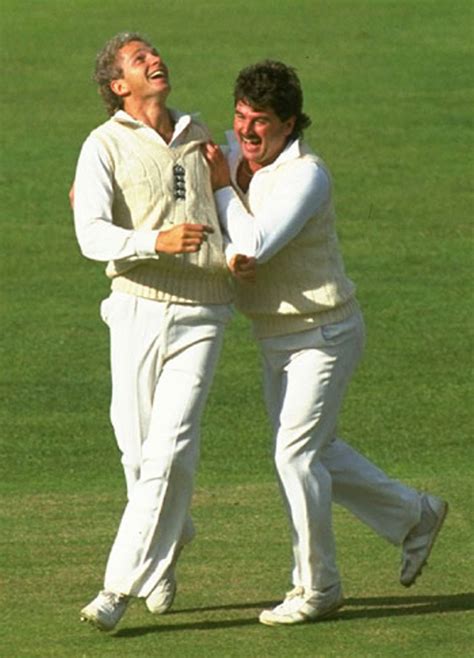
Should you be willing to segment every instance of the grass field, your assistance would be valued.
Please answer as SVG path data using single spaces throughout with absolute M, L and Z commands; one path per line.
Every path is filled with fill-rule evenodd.
M 0 600 L 0 654 L 6 658 L 89 658 L 159 656 L 191 658 L 363 658 L 394 657 L 465 658 L 474 655 L 473 612 L 472 343 L 473 69 L 474 4 L 469 0 L 184 0 L 169 1 L 121 0 L 3 0 L 1 5 L 2 115 L 1 311 Z M 258 355 L 245 320 L 237 316 L 230 328 L 203 425 L 203 443 L 194 507 L 198 538 L 182 556 L 178 572 L 180 588 L 172 613 L 156 620 L 137 601 L 114 634 L 102 635 L 78 623 L 78 611 L 96 592 L 125 499 L 120 463 L 107 417 L 109 395 L 108 336 L 98 317 L 98 305 L 109 287 L 101 266 L 82 259 L 76 245 L 67 198 L 80 145 L 89 131 L 106 118 L 90 78 L 94 55 L 106 39 L 123 28 L 143 31 L 157 43 L 172 71 L 172 106 L 200 112 L 219 141 L 231 121 L 231 85 L 239 68 L 262 57 L 280 58 L 297 67 L 305 89 L 306 110 L 314 119 L 306 138 L 329 165 L 336 182 L 339 228 L 347 269 L 356 284 L 368 327 L 367 355 L 350 389 L 341 422 L 341 434 L 390 473 L 416 487 L 436 492 L 450 500 L 451 513 L 428 566 L 416 587 L 406 591 L 398 585 L 399 554 L 340 509 L 334 510 L 339 560 L 348 602 L 335 618 L 319 624 L 275 630 L 256 623 L 262 606 L 278 601 L 289 584 L 290 546 L 270 457 L 270 437 L 261 399 Z

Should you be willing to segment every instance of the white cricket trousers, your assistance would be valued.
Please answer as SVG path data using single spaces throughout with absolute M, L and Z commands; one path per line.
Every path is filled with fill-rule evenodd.
M 420 520 L 421 506 L 418 492 L 395 481 L 337 437 L 337 421 L 347 384 L 362 355 L 365 337 L 363 319 L 359 312 L 344 321 L 293 334 L 260 340 L 264 366 L 264 386 L 267 409 L 274 428 L 274 458 L 280 486 L 290 522 L 294 559 L 293 584 L 309 590 L 322 590 L 340 581 L 336 560 L 335 544 L 332 527 L 332 501 L 342 505 L 391 543 L 401 544 L 409 531 Z
M 138 597 L 147 597 L 169 567 L 179 547 L 192 538 L 193 530 L 189 515 L 195 469 L 198 461 L 200 420 L 222 344 L 224 329 L 233 312 L 228 305 L 193 305 L 164 303 L 114 292 L 101 304 L 101 315 L 110 328 L 112 389 L 111 418 L 120 451 L 127 484 L 128 501 L 107 563 L 104 584 L 106 590 Z

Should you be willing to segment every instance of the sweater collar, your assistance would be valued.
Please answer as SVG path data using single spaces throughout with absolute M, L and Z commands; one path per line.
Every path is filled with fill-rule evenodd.
M 172 143 L 190 124 L 194 116 L 175 109 L 169 108 L 170 113 L 175 123 L 173 134 L 171 141 Z M 126 125 L 137 127 L 144 127 L 150 130 L 152 129 L 142 122 L 136 119 L 123 110 L 118 110 L 110 119 Z

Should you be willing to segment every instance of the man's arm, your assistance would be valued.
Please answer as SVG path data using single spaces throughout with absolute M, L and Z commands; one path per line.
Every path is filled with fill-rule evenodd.
M 310 217 L 322 209 L 329 199 L 330 193 L 330 180 L 324 169 L 312 162 L 301 160 L 295 165 L 293 161 L 291 167 L 282 166 L 279 170 L 268 174 L 280 178 L 271 197 L 263 200 L 258 212 L 254 215 L 250 214 L 235 191 L 229 184 L 228 164 L 223 162 L 222 156 L 214 149 L 206 151 L 206 157 L 210 165 L 215 197 L 223 227 L 237 252 L 255 257 L 258 263 L 265 263 L 300 232 Z

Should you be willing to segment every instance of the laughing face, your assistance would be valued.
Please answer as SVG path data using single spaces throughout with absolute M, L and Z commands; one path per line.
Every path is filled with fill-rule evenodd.
M 244 101 L 240 99 L 235 106 L 233 129 L 240 144 L 243 156 L 248 162 L 250 168 L 254 171 L 274 161 L 285 147 L 289 137 L 292 133 L 296 117 L 291 117 L 285 121 L 281 120 L 271 108 L 255 109 Z
M 118 54 L 117 63 L 123 72 L 121 78 L 111 81 L 111 90 L 120 97 L 132 96 L 144 99 L 158 96 L 165 100 L 171 90 L 168 69 L 156 49 L 140 41 L 131 41 L 121 48 Z

